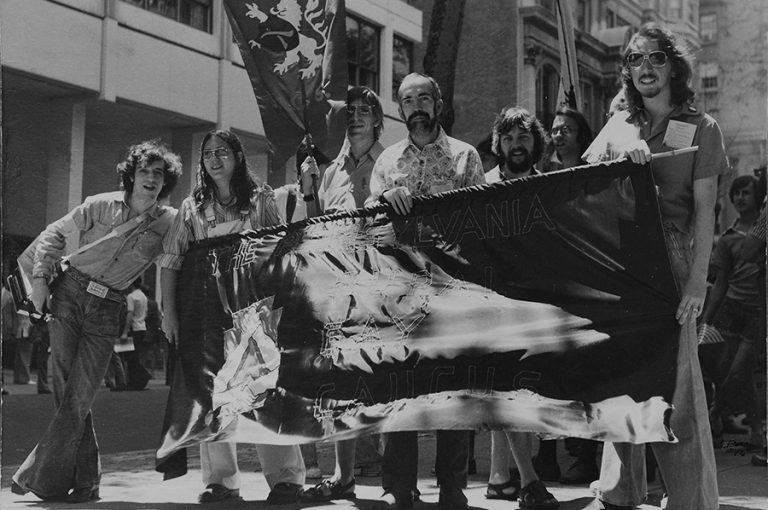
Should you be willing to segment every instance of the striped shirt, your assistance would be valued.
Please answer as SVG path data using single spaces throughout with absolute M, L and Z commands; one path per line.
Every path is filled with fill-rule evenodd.
M 206 217 L 206 207 L 198 208 L 195 201 L 194 197 L 190 196 L 183 201 L 178 214 L 163 243 L 163 253 L 159 258 L 157 264 L 161 267 L 176 270 L 181 269 L 186 251 L 192 242 L 208 238 L 208 228 L 209 224 Z M 281 224 L 283 222 L 274 199 L 274 192 L 267 185 L 257 189 L 251 198 L 250 208 L 247 213 L 249 221 L 244 228 L 257 229 Z M 225 206 L 213 200 L 213 209 L 215 223 L 220 224 L 241 219 L 243 213 L 235 206 Z

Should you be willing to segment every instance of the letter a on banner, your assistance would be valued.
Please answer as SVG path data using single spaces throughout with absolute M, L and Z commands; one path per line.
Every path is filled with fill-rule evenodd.
M 345 124 L 342 107 L 345 100 L 348 81 L 344 0 L 224 0 L 224 4 L 259 106 L 265 133 L 273 153 L 273 165 L 280 167 L 293 155 L 305 134 L 309 133 L 319 150 L 329 157 L 335 156 L 339 151 L 344 138 Z

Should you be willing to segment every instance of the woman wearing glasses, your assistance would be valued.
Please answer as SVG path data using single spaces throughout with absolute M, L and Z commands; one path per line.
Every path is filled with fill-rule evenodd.
M 254 184 L 248 173 L 246 159 L 241 142 L 235 134 L 224 130 L 216 130 L 208 133 L 203 140 L 200 153 L 197 184 L 191 195 L 184 200 L 163 246 L 164 252 L 158 263 L 162 269 L 163 329 L 170 343 L 183 349 L 186 340 L 179 336 L 179 322 L 176 306 L 177 277 L 185 254 L 191 242 L 282 223 L 271 189 Z M 298 446 L 256 445 L 263 472 L 271 491 L 267 501 L 271 503 L 286 503 L 295 501 L 305 480 L 304 463 Z M 239 499 L 240 478 L 234 442 L 201 443 L 201 467 L 205 491 L 200 494 L 199 501 L 204 503 Z M 221 321 L 232 321 L 222 309 L 220 316 Z

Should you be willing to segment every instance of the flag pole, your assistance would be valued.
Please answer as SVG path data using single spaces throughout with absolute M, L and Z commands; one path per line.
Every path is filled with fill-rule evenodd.
M 307 113 L 308 104 L 306 96 L 306 89 L 304 81 L 301 79 L 302 111 L 304 122 L 305 133 L 304 138 L 304 144 L 308 151 L 308 155 L 314 160 L 314 146 L 309 126 L 309 121 Z M 311 173 L 312 181 L 311 187 L 313 199 L 319 211 L 320 209 L 318 187 L 318 176 Z M 302 178 L 300 174 L 298 178 Z M 317 167 L 316 160 L 315 163 Z

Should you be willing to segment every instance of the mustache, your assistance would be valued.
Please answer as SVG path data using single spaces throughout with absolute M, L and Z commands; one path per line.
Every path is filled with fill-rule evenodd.
M 415 129 L 419 122 L 424 122 L 428 131 L 432 131 L 438 123 L 437 117 L 431 117 L 426 111 L 420 110 L 416 110 L 407 117 L 406 122 L 406 126 L 409 131 Z

